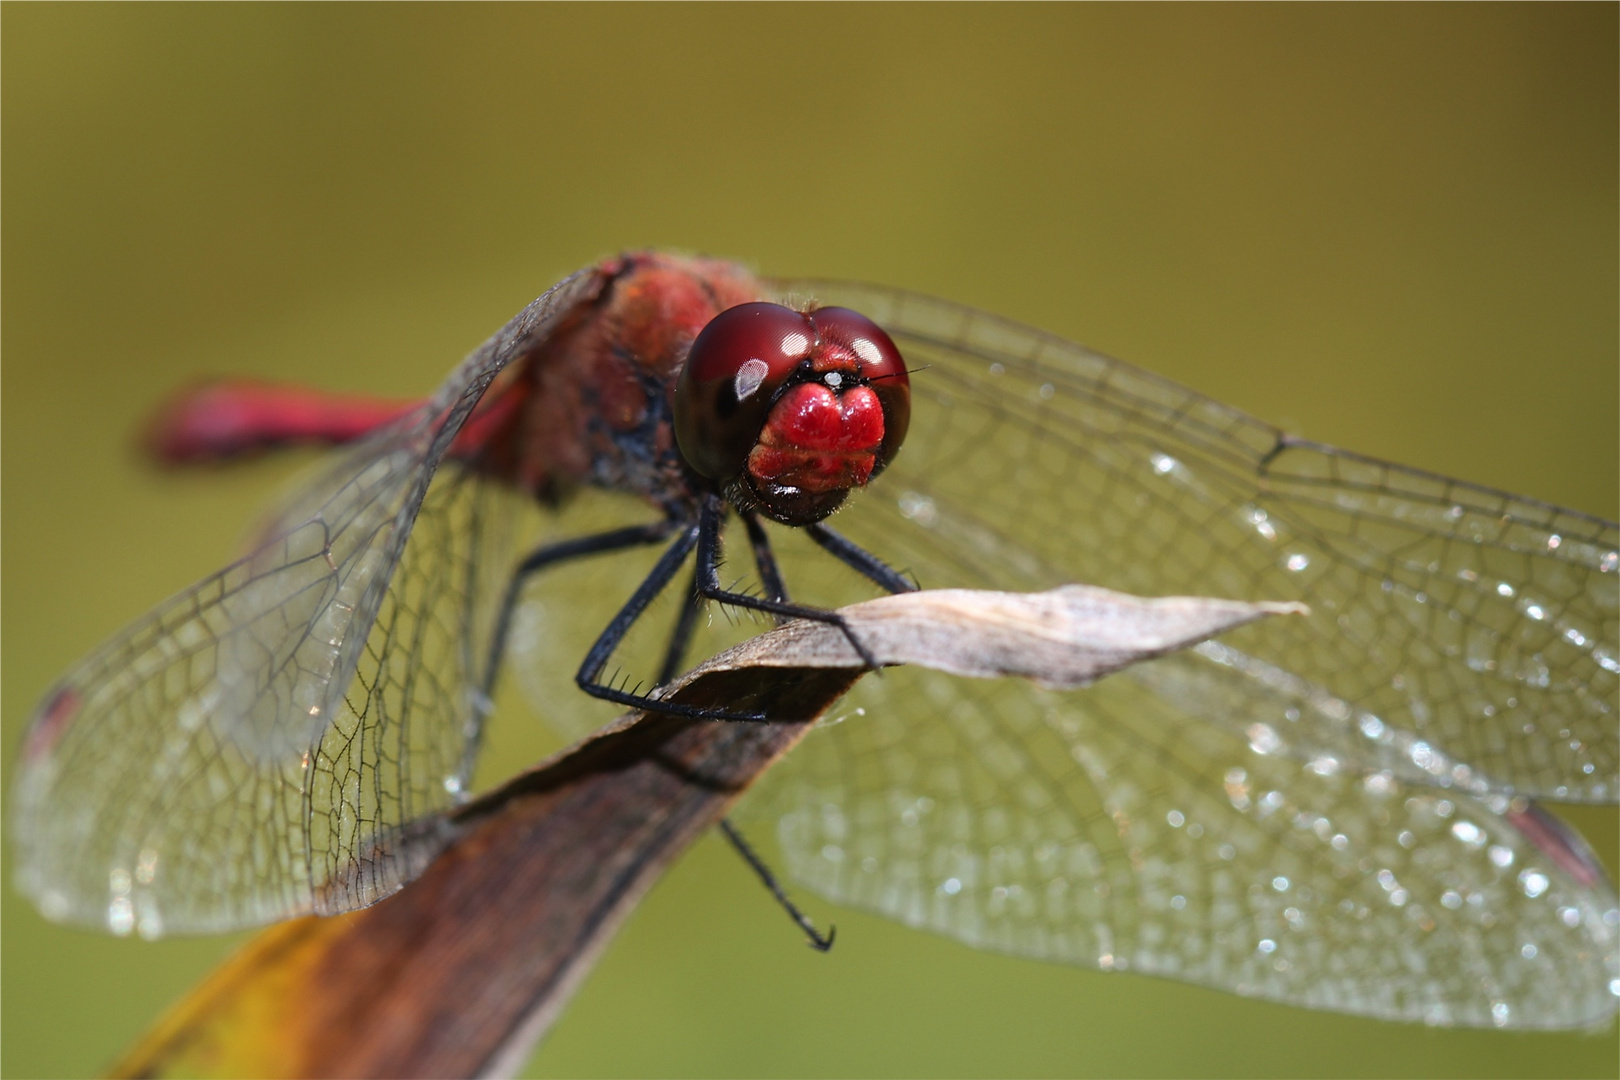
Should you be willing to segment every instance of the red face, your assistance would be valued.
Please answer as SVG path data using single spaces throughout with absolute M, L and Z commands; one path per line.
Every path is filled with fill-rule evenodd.
M 678 382 L 674 403 L 676 440 L 684 459 L 696 473 L 722 484 L 733 503 L 793 526 L 819 521 L 836 509 L 851 488 L 864 485 L 893 459 L 909 424 L 909 380 L 898 350 L 885 332 L 865 316 L 845 308 L 820 308 L 804 314 L 777 304 L 758 302 L 731 307 L 710 321 L 695 340 Z

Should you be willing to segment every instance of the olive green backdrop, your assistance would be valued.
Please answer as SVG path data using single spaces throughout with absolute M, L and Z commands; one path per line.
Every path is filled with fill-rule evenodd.
M 1617 7 L 1281 7 L 4 6 L 3 20 L 3 713 L 7 771 L 31 702 L 67 664 L 152 603 L 227 560 L 254 505 L 290 476 L 287 463 L 164 477 L 133 460 L 129 436 L 166 390 L 205 373 L 249 374 L 400 395 L 425 393 L 463 353 L 566 271 L 628 246 L 660 245 L 734 255 L 772 272 L 865 277 L 960 299 L 1079 338 L 1313 437 L 1613 517 L 1617 511 Z M 735 857 L 706 840 L 649 897 L 529 1066 L 535 1075 L 1614 1075 L 1617 1033 L 1553 1036 L 1442 1032 L 1305 1012 L 1158 981 L 1007 960 L 808 900 L 840 933 L 829 957 L 810 953 Z M 48 926 L 6 886 L 3 914 L 3 1073 L 80 1076 L 102 1064 L 240 939 L 120 942 Z M 496 738 L 491 774 L 516 770 L 543 745 L 523 722 Z M 1617 815 L 1596 810 L 1572 816 L 1612 858 Z

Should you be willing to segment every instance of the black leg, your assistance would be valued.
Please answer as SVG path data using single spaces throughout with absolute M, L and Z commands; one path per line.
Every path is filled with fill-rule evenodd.
M 681 565 L 699 542 L 700 525 L 692 525 L 685 528 L 593 645 L 576 674 L 576 684 L 585 692 L 595 697 L 630 707 L 697 719 L 759 721 L 767 718 L 761 713 L 741 713 L 669 703 L 601 683 L 597 681 L 609 658 L 647 606 L 677 573 Z
M 808 937 L 810 946 L 824 953 L 831 948 L 835 938 L 836 928 L 831 926 L 825 938 L 818 932 L 811 921 L 788 898 L 770 870 L 756 854 L 728 819 L 723 819 L 720 823 L 721 830 L 736 850 L 754 871 L 780 905 Z
M 756 515 L 749 513 L 743 517 L 755 563 L 768 597 L 774 601 L 786 602 L 790 599 L 763 526 Z
M 694 570 L 693 578 L 688 589 L 688 602 L 682 609 L 671 637 L 663 666 L 658 679 L 659 685 L 671 681 L 679 671 L 698 617 L 707 601 L 699 590 L 698 570 Z M 756 515 L 746 514 L 744 518 L 755 562 L 767 595 L 771 600 L 784 601 L 789 599 L 781 574 L 762 524 Z
M 813 540 L 835 557 L 890 593 L 917 591 L 918 586 L 890 567 L 877 557 L 821 523 L 809 525 L 806 530 Z
M 511 623 L 523 586 L 531 576 L 552 565 L 572 559 L 659 542 L 667 537 L 676 527 L 676 521 L 668 520 L 611 531 L 544 546 L 531 553 L 516 567 L 508 584 L 495 627 L 482 688 L 486 700 L 492 697 L 508 641 Z
M 706 602 L 698 592 L 696 571 L 687 589 L 687 602 L 682 606 L 666 650 L 666 655 L 657 680 L 659 685 L 669 682 L 679 673 L 698 618 L 704 608 Z
M 682 607 L 666 651 L 665 660 L 657 680 L 659 684 L 667 683 L 679 672 L 697 620 L 707 601 L 699 590 L 698 572 L 695 568 L 688 590 L 688 603 Z M 745 521 L 757 567 L 770 599 L 787 600 L 787 594 L 767 537 L 757 516 L 745 515 Z
M 824 937 L 818 932 L 811 921 L 788 897 L 771 870 L 752 848 L 728 817 L 719 822 L 721 830 L 733 847 L 749 866 L 781 907 L 805 934 L 811 947 L 823 952 L 831 949 L 837 929 L 831 926 Z M 786 602 L 790 599 L 763 524 L 755 514 L 744 514 L 744 520 L 756 566 L 768 597 L 773 601 Z
M 764 599 L 726 590 L 720 586 L 718 567 L 720 559 L 719 532 L 723 511 L 719 497 L 706 496 L 699 518 L 697 546 L 697 565 L 699 590 L 704 597 L 717 602 L 786 618 L 803 618 L 838 627 L 867 667 L 876 670 L 880 665 L 840 616 L 833 612 L 777 600 Z

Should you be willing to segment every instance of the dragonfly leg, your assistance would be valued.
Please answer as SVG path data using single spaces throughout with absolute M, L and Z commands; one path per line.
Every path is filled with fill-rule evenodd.
M 659 685 L 669 682 L 678 674 L 695 628 L 697 619 L 702 612 L 706 602 L 698 590 L 695 570 L 687 590 L 687 601 L 682 607 L 673 630 L 657 680 Z
M 767 718 L 761 713 L 745 713 L 671 703 L 617 688 L 598 681 L 603 668 L 630 628 L 651 602 L 673 578 L 699 541 L 700 525 L 694 524 L 681 529 L 680 534 L 592 646 L 575 676 L 576 684 L 585 692 L 595 697 L 634 708 L 699 719 L 716 720 L 762 721 Z
M 691 582 L 687 590 L 688 600 L 681 610 L 671 637 L 657 682 L 661 684 L 669 682 L 679 671 L 698 618 L 707 602 L 699 588 L 698 573 L 695 569 Z M 767 538 L 757 517 L 751 514 L 744 517 L 755 560 L 768 595 L 777 600 L 787 600 L 786 590 Z
M 775 601 L 786 602 L 790 599 L 765 530 L 757 515 L 750 513 L 743 517 L 756 566 L 768 597 Z M 778 622 L 783 621 L 779 615 Z
M 705 598 L 724 604 L 762 612 L 784 618 L 803 618 L 838 627 L 867 667 L 875 670 L 880 664 L 838 614 L 817 608 L 794 604 L 785 600 L 765 599 L 723 589 L 719 579 L 720 545 L 719 531 L 724 509 L 717 496 L 706 497 L 699 516 L 697 547 L 697 565 L 699 590 Z M 768 557 L 767 564 L 774 575 L 774 558 Z M 762 566 L 762 576 L 767 572 Z
M 770 869 L 758 856 L 727 817 L 720 822 L 720 828 L 727 839 L 768 889 L 775 899 L 807 936 L 809 946 L 824 953 L 832 947 L 836 933 L 836 926 L 830 926 L 827 935 L 821 935 L 809 918 L 802 913 L 788 897 Z
M 482 688 L 486 700 L 492 697 L 509 638 L 511 625 L 523 587 L 532 576 L 553 565 L 573 559 L 660 542 L 678 526 L 675 520 L 667 519 L 646 525 L 629 527 L 542 546 L 523 559 L 514 570 L 506 589 L 495 627 Z
M 891 593 L 917 591 L 918 585 L 890 567 L 879 558 L 822 523 L 816 523 L 805 528 L 811 538 L 826 551 L 882 588 Z
M 771 869 L 755 852 L 728 817 L 720 821 L 720 828 L 733 847 L 749 866 L 779 904 L 807 936 L 812 947 L 824 952 L 831 948 L 836 930 L 832 927 L 824 937 L 816 929 L 813 924 L 786 895 Z M 786 602 L 789 598 L 767 536 L 757 516 L 747 513 L 744 518 L 755 562 L 767 594 L 771 600 Z M 694 596 L 697 581 L 694 577 Z

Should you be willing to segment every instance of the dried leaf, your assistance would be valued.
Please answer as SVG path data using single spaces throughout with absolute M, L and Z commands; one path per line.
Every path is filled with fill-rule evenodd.
M 1077 689 L 1128 665 L 1161 656 L 1268 615 L 1307 613 L 1305 606 L 1291 603 L 1251 603 L 1195 597 L 1142 598 L 1092 586 L 1070 585 L 1042 593 L 1024 594 L 948 588 L 886 597 L 846 607 L 840 613 L 865 646 L 881 663 L 915 665 L 969 677 L 1021 676 L 1051 689 Z M 826 624 L 800 621 L 746 642 L 704 666 L 861 667 L 862 661 L 841 630 Z

